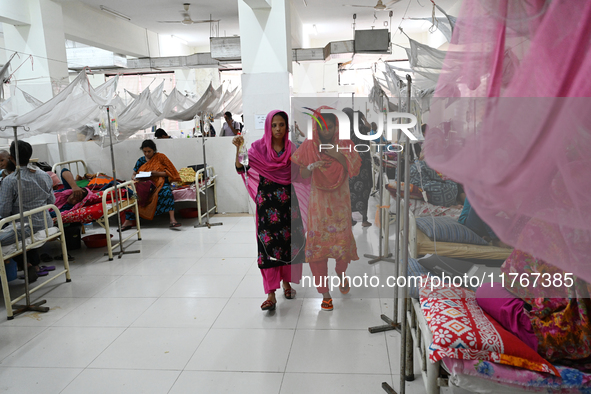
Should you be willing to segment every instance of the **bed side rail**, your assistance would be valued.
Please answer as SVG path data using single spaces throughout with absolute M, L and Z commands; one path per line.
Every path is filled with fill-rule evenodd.
M 88 173 L 88 169 L 86 164 L 83 160 L 79 159 L 75 160 L 73 160 L 56 163 L 52 166 L 52 172 L 59 174 L 55 171 L 60 167 L 67 167 L 74 175 L 74 171 L 72 171 L 72 168 L 75 167 L 77 176 L 78 175 L 83 176 Z M 82 174 L 80 171 L 80 166 L 81 167 L 85 170 Z

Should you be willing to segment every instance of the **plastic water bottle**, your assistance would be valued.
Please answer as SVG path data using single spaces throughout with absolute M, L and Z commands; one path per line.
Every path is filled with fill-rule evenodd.
M 93 230 L 93 223 L 91 222 L 89 223 L 85 223 L 84 226 L 85 234 L 90 234 Z

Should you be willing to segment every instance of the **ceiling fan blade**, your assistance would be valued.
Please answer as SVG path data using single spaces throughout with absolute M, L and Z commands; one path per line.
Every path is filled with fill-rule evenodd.
M 198 21 L 194 20 L 191 22 L 195 23 L 207 23 L 214 22 L 218 22 L 221 20 L 213 20 L 209 19 L 211 20 L 196 20 Z
M 180 21 L 156 21 L 159 23 L 173 23 L 178 24 L 183 22 Z
M 366 8 L 374 8 L 374 6 L 357 5 L 343 5 L 341 6 L 349 7 Z
M 393 1 L 392 1 L 387 4 L 385 4 L 386 8 L 386 10 L 389 10 L 391 7 L 392 6 L 396 4 L 402 0 L 395 0 Z

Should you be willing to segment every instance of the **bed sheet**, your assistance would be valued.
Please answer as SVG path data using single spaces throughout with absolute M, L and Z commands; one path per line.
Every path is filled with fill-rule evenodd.
M 96 192 L 96 194 L 98 203 L 82 207 L 75 210 L 72 210 L 62 214 L 62 223 L 80 223 L 84 224 L 92 222 L 99 219 L 103 216 L 102 203 L 103 192 Z M 134 196 L 130 189 L 122 189 L 121 192 L 122 200 L 120 207 L 123 208 L 128 205 L 127 198 L 128 194 Z M 112 203 L 113 193 L 108 193 L 106 201 L 109 215 L 116 209 Z M 132 203 L 134 200 L 132 197 Z
M 92 222 L 99 219 L 103 216 L 103 212 L 102 203 L 98 203 L 71 211 L 66 214 L 62 215 L 62 223 L 81 223 L 83 224 Z M 130 201 L 123 199 L 120 204 L 120 210 L 122 210 L 126 207 L 133 203 L 134 199 Z M 116 209 L 115 204 L 107 203 L 107 209 L 109 214 L 113 213 Z
M 428 238 L 424 233 L 417 228 L 416 232 L 417 238 L 417 255 L 436 254 L 449 257 L 467 259 L 505 260 L 512 253 L 512 249 L 500 248 L 500 247 L 444 242 L 439 242 L 435 243 Z
M 175 202 L 190 201 L 196 201 L 196 188 L 194 183 L 193 185 L 184 188 L 180 188 L 172 190 L 173 196 Z
M 555 365 L 562 377 L 559 378 L 553 375 L 489 362 L 482 360 L 462 360 L 447 358 L 442 358 L 443 364 L 450 374 L 450 382 L 458 386 L 479 393 L 510 394 L 528 392 L 562 394 L 570 393 L 585 394 L 591 394 L 591 374 L 582 372 L 576 369 Z
M 17 250 L 17 244 L 9 244 L 11 245 L 2 246 L 2 255 L 6 256 L 13 253 Z M 43 240 L 47 238 L 45 229 L 34 234 L 35 241 L 39 241 Z M 48 235 L 51 236 L 58 233 L 59 229 L 56 227 L 50 227 L 48 230 Z M 31 237 L 27 237 L 25 240 L 26 245 L 31 245 Z
M 463 209 L 456 206 L 446 207 L 433 205 L 423 200 L 413 199 L 411 197 L 409 209 L 412 214 L 416 217 L 428 217 L 432 215 L 436 217 L 448 217 L 454 219 L 458 219 Z M 395 192 L 395 188 L 393 189 L 386 187 L 393 199 L 394 202 L 396 197 Z M 390 203 L 390 212 L 396 213 L 396 208 L 394 203 Z

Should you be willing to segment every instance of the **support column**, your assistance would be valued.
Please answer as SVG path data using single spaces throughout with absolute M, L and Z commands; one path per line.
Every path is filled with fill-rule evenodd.
M 255 128 L 255 115 L 265 115 L 272 110 L 279 109 L 289 113 L 291 103 L 290 99 L 292 79 L 292 59 L 290 13 L 290 4 L 288 0 L 238 0 L 242 66 L 243 70 L 242 83 L 243 108 L 245 125 L 251 134 L 249 138 L 250 143 L 263 135 L 264 130 Z
M 30 60 L 17 70 L 13 78 L 19 82 L 18 87 L 40 100 L 44 102 L 50 99 L 69 83 L 69 79 L 61 5 L 50 0 L 22 0 L 10 2 L 8 6 L 12 9 L 14 15 L 11 19 L 2 18 L 6 55 L 9 56 L 15 51 L 20 53 L 20 57 L 14 57 L 12 64 L 12 71 L 28 57 L 22 53 L 34 55 L 32 66 Z

